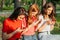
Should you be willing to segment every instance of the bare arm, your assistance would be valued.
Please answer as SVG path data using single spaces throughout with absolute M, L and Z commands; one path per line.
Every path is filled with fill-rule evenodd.
M 8 34 L 5 32 L 2 33 L 2 39 L 5 40 L 10 38 L 15 34 L 18 32 L 19 32 L 23 31 L 19 29 L 21 28 L 19 28 L 13 32 Z
M 38 30 L 40 32 L 46 27 L 47 23 L 46 21 L 45 24 L 44 22 Z
M 50 25 L 50 30 L 53 30 L 55 22 L 47 21 L 39 28 L 38 32 L 39 31 L 40 32 L 47 26 L 45 25 Z
M 50 30 L 51 32 L 54 28 L 54 25 L 50 25 Z
M 52 25 L 51 23 L 50 27 L 51 32 L 54 28 L 55 22 L 55 21 L 52 21 Z
M 38 21 L 34 22 L 27 27 L 29 28 L 24 29 L 26 30 L 21 33 L 23 34 L 27 31 L 32 27 L 36 26 L 40 21 L 39 19 Z

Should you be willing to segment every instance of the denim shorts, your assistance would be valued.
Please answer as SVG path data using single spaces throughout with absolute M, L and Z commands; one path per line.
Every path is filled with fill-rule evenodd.
M 45 36 L 46 39 L 48 37 L 46 36 L 51 34 L 47 32 L 39 32 L 38 35 L 38 40 L 43 40 Z
M 37 40 L 37 36 L 35 34 L 33 35 L 29 36 L 31 35 L 27 36 L 29 35 L 24 35 L 22 38 L 22 40 Z

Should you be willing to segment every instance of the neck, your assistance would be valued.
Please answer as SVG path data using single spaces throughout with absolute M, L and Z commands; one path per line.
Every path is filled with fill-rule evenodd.
M 44 18 L 48 18 L 50 17 L 46 14 L 44 14 Z

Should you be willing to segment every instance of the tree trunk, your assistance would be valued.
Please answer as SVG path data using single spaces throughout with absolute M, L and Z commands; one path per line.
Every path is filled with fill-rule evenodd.
M 47 0 L 42 0 L 41 10 L 43 10 L 43 6 L 46 4 Z
M 36 5 L 37 4 L 37 0 L 35 0 Z
M 46 4 L 47 0 L 42 0 L 42 6 L 44 6 Z
M 22 1 L 20 0 L 14 0 L 14 9 L 21 6 L 20 2 Z
M 32 4 L 36 3 L 35 2 L 35 0 L 32 0 L 33 3 Z
M 1 0 L 0 7 L 0 11 L 2 11 L 3 10 L 3 6 L 4 0 Z

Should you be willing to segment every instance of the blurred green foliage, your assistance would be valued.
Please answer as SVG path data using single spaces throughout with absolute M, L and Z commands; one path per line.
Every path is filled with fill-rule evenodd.
M 1 17 L 0 15 L 0 22 L 3 23 L 3 21 L 7 18 L 5 17 Z

